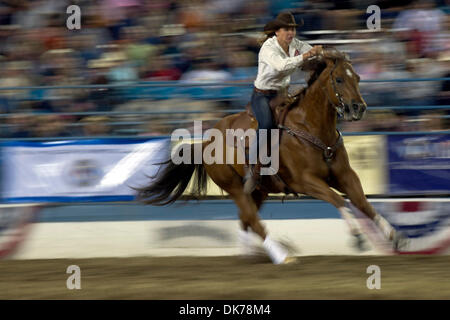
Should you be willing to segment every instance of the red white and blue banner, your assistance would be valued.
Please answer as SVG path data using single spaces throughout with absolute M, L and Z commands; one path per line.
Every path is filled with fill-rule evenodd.
M 386 240 L 377 226 L 360 211 L 351 205 L 352 210 L 356 217 L 358 222 L 374 247 L 387 254 L 450 254 L 450 199 L 446 198 L 440 198 L 430 199 L 420 198 L 418 199 L 382 199 L 372 200 L 371 203 L 378 213 L 382 215 L 396 230 L 402 232 L 407 239 L 407 246 L 394 251 L 391 243 Z
M 446 199 L 408 199 L 410 200 L 386 201 L 373 204 L 378 212 L 384 216 L 391 224 L 395 229 L 401 231 L 409 240 L 409 246 L 399 253 L 434 254 L 445 253 L 450 244 L 450 202 Z
M 450 194 L 450 135 L 392 135 L 387 138 L 388 144 L 388 160 L 389 194 Z
M 125 139 L 102 139 L 38 143 L 32 142 L 14 142 L 4 144 L 2 148 L 2 202 L 59 202 L 94 201 L 122 201 L 133 200 L 136 192 L 132 188 L 140 187 L 149 183 L 149 177 L 154 176 L 160 166 L 156 164 L 169 159 L 170 139 L 146 139 L 137 140 Z
M 37 214 L 40 209 L 40 207 L 36 205 L 22 204 L 19 205 L 13 204 L 7 205 L 0 205 L 0 259 L 11 256 L 16 252 L 27 237 L 31 229 L 33 224 L 36 220 Z

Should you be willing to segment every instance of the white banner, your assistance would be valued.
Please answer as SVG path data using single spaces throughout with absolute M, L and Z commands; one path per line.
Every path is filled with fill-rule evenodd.
M 169 155 L 170 139 L 142 139 L 138 141 L 126 139 L 115 139 L 103 140 L 70 141 L 38 143 L 14 143 L 6 144 L 2 149 L 3 160 L 2 167 L 2 193 L 3 201 L 10 202 L 89 201 L 109 201 L 132 200 L 136 193 L 131 187 L 142 187 L 150 182 L 149 176 L 154 176 L 160 166 L 156 164 L 168 159 Z

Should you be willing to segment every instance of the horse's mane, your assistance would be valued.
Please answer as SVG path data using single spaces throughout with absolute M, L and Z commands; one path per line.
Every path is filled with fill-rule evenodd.
M 311 73 L 309 78 L 307 82 L 307 88 L 311 87 L 325 69 L 327 65 L 327 60 L 334 60 L 334 64 L 341 60 L 345 61 L 350 62 L 349 56 L 345 53 L 340 52 L 340 51 L 333 47 L 327 47 L 319 57 L 305 61 L 302 67 L 302 71 L 310 71 Z

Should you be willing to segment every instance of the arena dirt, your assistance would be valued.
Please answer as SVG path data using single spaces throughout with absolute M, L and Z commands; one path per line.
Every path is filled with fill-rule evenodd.
M 245 260 L 239 257 L 140 257 L 134 258 L 31 260 L 0 260 L 0 299 L 450 299 L 450 283 L 448 272 L 450 265 L 450 256 L 316 256 L 312 257 L 300 257 L 298 262 L 290 265 L 274 266 L 264 258 Z M 68 290 L 66 286 L 67 278 L 71 275 L 66 272 L 68 265 L 78 265 L 81 270 L 81 290 Z M 381 289 L 368 290 L 366 282 L 371 274 L 365 273 L 369 265 L 378 265 L 381 270 Z

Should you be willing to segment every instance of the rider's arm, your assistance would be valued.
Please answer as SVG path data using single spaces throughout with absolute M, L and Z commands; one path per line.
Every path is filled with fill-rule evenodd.
M 298 56 L 293 57 L 283 58 L 276 49 L 270 46 L 266 46 L 262 48 L 260 52 L 259 57 L 260 62 L 264 62 L 273 67 L 276 71 L 281 72 L 291 70 L 302 66 L 303 62 L 303 53 L 309 51 L 312 47 L 305 43 L 300 43 L 300 41 L 295 38 L 293 39 L 299 41 L 295 43 L 296 48 L 298 48 L 300 53 Z
M 265 62 L 279 72 L 291 70 L 300 67 L 303 62 L 303 58 L 301 54 L 295 57 L 285 58 L 281 57 L 278 52 L 266 52 L 262 51 L 259 58 L 260 62 Z
M 300 53 L 303 57 L 303 60 L 308 57 L 307 55 L 305 58 L 305 53 L 306 53 L 313 48 L 312 46 L 305 42 L 301 41 L 296 38 L 294 38 L 293 40 L 292 38 L 293 45 Z
M 310 57 L 307 54 L 305 57 L 305 53 L 306 53 L 312 49 L 313 47 L 307 43 L 299 40 L 300 39 L 294 38 L 293 41 L 292 45 L 298 50 L 299 50 L 301 56 L 302 54 L 304 60 Z

